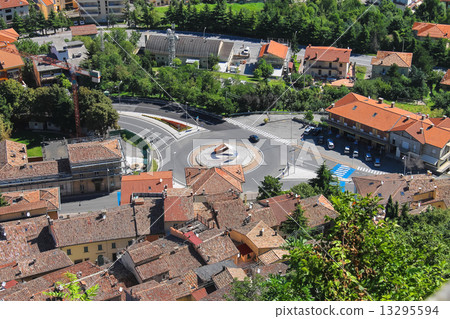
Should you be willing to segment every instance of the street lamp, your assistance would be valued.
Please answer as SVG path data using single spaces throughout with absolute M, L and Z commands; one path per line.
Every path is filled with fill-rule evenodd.
M 405 177 L 406 173 L 406 156 L 403 156 L 402 159 L 404 162 L 404 172 L 403 174 Z
M 110 193 L 110 188 L 109 173 L 109 168 L 106 169 L 107 173 L 107 182 L 108 186 L 107 184 L 108 188 L 108 193 Z
M 121 102 L 121 98 L 120 89 L 120 85 L 121 85 L 123 81 L 120 81 L 118 85 L 117 85 L 119 96 L 119 105 Z

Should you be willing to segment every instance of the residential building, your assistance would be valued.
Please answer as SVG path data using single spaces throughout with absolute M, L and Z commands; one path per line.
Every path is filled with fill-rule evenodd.
M 238 227 L 232 228 L 229 235 L 234 242 L 238 244 L 237 248 L 240 250 L 240 257 L 238 260 L 238 264 L 241 262 L 247 262 L 251 260 L 257 261 L 259 256 L 275 248 L 278 248 L 284 244 L 285 240 L 266 224 L 262 221 L 255 221 Z
M 68 272 L 76 275 L 81 279 L 79 283 L 83 290 L 97 284 L 99 288 L 96 295 L 93 298 L 94 301 L 120 301 L 124 295 L 124 290 L 125 286 L 121 283 L 112 275 L 102 270 L 102 268 L 88 261 L 52 272 L 41 277 L 15 286 L 0 292 L 0 299 L 7 301 L 47 301 L 56 300 L 52 297 L 42 293 L 54 291 L 56 282 L 68 283 L 68 279 L 65 274 Z
M 29 3 L 25 0 L 0 0 L 0 18 L 3 18 L 6 23 L 11 23 L 15 12 L 17 12 L 18 15 L 22 17 L 28 15 L 29 9 Z
M 225 193 L 231 189 L 240 193 L 242 192 L 242 185 L 245 181 L 244 173 L 241 165 L 228 165 L 230 166 L 225 166 L 209 168 L 199 166 L 197 167 L 189 167 L 185 168 L 186 185 L 191 188 L 194 195 L 208 195 Z
M 234 280 L 240 281 L 244 281 L 247 276 L 242 268 L 232 268 L 224 267 L 225 269 L 221 272 L 213 276 L 212 279 L 216 288 L 218 290 L 227 286 L 233 283 Z
M 67 11 L 74 10 L 78 9 L 78 5 L 77 1 L 71 0 L 54 0 L 57 11 L 63 11 L 63 10 Z
M 394 202 L 399 202 L 400 205 L 408 203 L 411 209 L 429 206 L 445 209 L 450 207 L 450 178 L 446 177 L 441 178 L 437 178 L 433 176 L 422 174 L 413 175 L 393 174 L 385 174 L 381 175 L 354 177 L 352 178 L 355 186 L 355 192 L 364 196 L 368 195 L 379 198 L 381 204 L 386 205 L 389 197 L 391 196 Z
M 134 175 L 122 176 L 121 185 L 121 205 L 131 203 L 133 195 L 138 196 L 142 193 L 161 193 L 165 190 L 173 187 L 172 171 L 164 171 L 162 172 L 145 172 L 138 175 Z
M 332 131 L 353 138 L 361 143 L 371 145 L 378 151 L 394 155 L 398 158 L 413 158 L 423 162 L 426 168 L 440 173 L 444 172 L 450 168 L 450 118 L 431 118 L 427 115 L 413 113 L 396 107 L 394 102 L 390 105 L 384 104 L 382 97 L 377 101 L 354 93 L 350 93 L 326 109 L 329 114 L 328 122 Z
M 271 40 L 268 44 L 264 44 L 261 48 L 258 57 L 260 59 L 264 59 L 267 63 L 272 65 L 274 69 L 273 76 L 282 76 L 283 68 L 287 70 L 287 64 L 290 56 L 290 52 L 289 47 L 283 44 Z
M 10 79 L 14 79 L 21 82 L 22 80 L 21 70 L 25 65 L 19 52 L 14 44 L 5 42 L 0 44 L 0 81 Z M 11 39 L 8 33 L 8 36 L 3 35 L 3 38 L 7 38 Z
M 207 39 L 200 37 L 179 35 L 175 47 L 175 56 L 181 60 L 183 64 L 197 62 L 200 67 L 204 68 L 208 68 L 211 55 L 218 57 L 219 63 L 224 61 L 228 66 L 232 59 L 234 43 L 215 39 Z M 156 62 L 160 65 L 167 65 L 168 63 L 169 50 L 167 37 L 164 35 L 147 35 L 145 50 L 154 55 Z
M 9 28 L 9 29 L 0 30 L 0 41 L 4 41 L 9 43 L 13 43 L 16 42 L 19 37 L 19 35 L 13 28 Z
M 167 196 L 164 200 L 164 224 L 165 232 L 169 233 L 171 227 L 177 227 L 195 218 L 194 203 L 193 196 Z
M 62 219 L 51 221 L 50 232 L 56 244 L 56 247 L 66 252 L 70 259 L 77 263 L 84 261 L 92 261 L 99 265 L 116 260 L 119 253 L 134 243 L 135 239 L 157 239 L 163 232 L 162 225 L 155 222 L 160 219 L 163 212 L 162 207 L 163 203 L 161 198 L 155 198 L 142 205 L 127 205 L 99 212 L 87 213 Z
M 373 57 L 371 62 L 372 68 L 372 77 L 383 76 L 387 75 L 390 69 L 393 65 L 397 65 L 398 71 L 401 75 L 408 76 L 412 63 L 413 53 L 398 52 L 386 51 L 378 51 L 376 57 Z
M 56 11 L 57 4 L 56 6 L 55 1 L 56 0 L 36 0 L 36 3 L 40 10 L 43 14 L 46 20 L 49 16 L 51 11 Z
M 423 40 L 428 37 L 435 40 L 442 39 L 450 39 L 450 25 L 420 22 L 414 22 L 412 29 L 414 34 L 418 39 Z
M 18 220 L 0 223 L 0 282 L 7 282 L 13 280 L 20 282 L 30 280 L 55 270 L 69 266 L 73 264 L 65 253 L 56 249 L 54 242 L 49 233 L 47 216 L 40 216 L 23 220 Z
M 194 300 L 192 293 L 188 285 L 183 281 L 179 277 L 175 279 L 170 280 L 160 283 L 152 280 L 132 287 L 125 290 L 126 296 L 126 301 L 190 301 Z
M 79 10 L 81 18 L 90 23 L 94 22 L 95 23 L 108 23 L 111 16 L 115 17 L 116 21 L 123 19 L 124 13 L 125 5 L 123 0 L 78 0 Z
M 346 78 L 352 75 L 350 68 L 350 61 L 351 49 L 317 46 L 308 45 L 306 49 L 302 65 L 303 67 L 303 73 L 308 74 L 316 78 L 325 78 L 329 77 L 338 78 Z
M 96 25 L 94 24 L 86 24 L 88 25 L 72 26 L 70 27 L 72 38 L 76 36 L 89 36 L 93 37 L 97 35 L 98 31 Z
M 9 205 L 5 207 L 0 207 L 0 222 L 17 219 L 20 219 L 44 215 L 48 216 L 52 219 L 59 219 L 58 215 L 60 208 L 60 197 L 59 188 L 55 187 L 56 188 L 30 190 L 26 190 L 18 192 L 7 192 L 0 194 Z
M 446 73 L 444 75 L 441 81 L 440 82 L 440 87 L 444 89 L 445 90 L 449 90 L 450 88 L 450 69 L 448 69 Z M 450 1 L 449 2 L 450 4 Z
M 162 6 L 166 6 L 170 5 L 171 1 L 172 0 L 149 0 L 149 3 L 152 3 L 155 7 Z

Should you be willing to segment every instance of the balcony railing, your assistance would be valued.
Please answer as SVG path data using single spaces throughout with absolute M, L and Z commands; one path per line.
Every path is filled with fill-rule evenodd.
M 331 121 L 329 118 L 327 121 L 334 124 L 334 126 L 343 128 L 345 130 L 353 134 L 358 134 L 364 137 L 365 137 L 369 138 L 373 140 L 377 140 L 380 142 L 386 143 L 387 141 L 387 137 L 381 137 L 381 135 L 375 135 L 371 132 L 367 132 L 362 128 L 361 127 L 358 131 L 354 125 L 353 129 L 347 125 L 344 125 L 347 123 L 343 122 L 337 121 L 331 117 Z

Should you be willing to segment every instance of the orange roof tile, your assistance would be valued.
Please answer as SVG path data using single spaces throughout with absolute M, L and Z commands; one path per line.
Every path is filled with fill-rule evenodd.
M 419 22 L 415 22 L 413 25 L 412 29 L 413 31 L 417 31 L 417 36 L 420 37 L 426 37 L 428 36 L 432 38 L 443 38 L 450 39 L 450 25 Z
M 5 41 L 11 43 L 15 42 L 19 38 L 19 34 L 12 28 L 10 28 L 8 29 L 0 30 L 0 41 Z
M 162 172 L 156 172 L 142 173 L 138 175 L 131 175 L 122 177 L 121 188 L 121 205 L 128 204 L 131 202 L 131 195 L 134 193 L 162 193 L 166 185 L 168 189 L 173 187 L 172 175 L 172 171 L 164 171 Z
M 28 163 L 27 153 L 27 149 L 25 144 L 20 143 L 9 140 L 2 140 L 0 143 L 0 169 L 4 165 L 9 164 L 13 166 L 20 166 L 24 164 Z M 0 50 L 0 60 L 2 55 Z
M 245 181 L 241 165 L 233 165 L 228 167 L 226 166 L 209 168 L 201 167 L 189 167 L 185 168 L 185 172 L 186 184 L 191 187 L 194 193 L 198 194 L 202 193 L 204 188 L 206 194 L 217 194 L 227 192 L 230 188 L 242 192 L 242 183 Z
M 307 60 L 313 61 L 334 62 L 338 62 L 349 63 L 352 49 L 339 48 L 320 46 L 313 46 L 309 45 L 305 51 L 305 55 L 304 59 Z
M 279 43 L 271 40 L 269 43 L 262 46 L 259 54 L 259 58 L 263 57 L 266 53 L 267 54 L 273 55 L 282 59 L 285 59 L 288 52 L 288 46 Z
M 91 24 L 87 25 L 77 26 L 72 26 L 70 27 L 72 34 L 72 36 L 79 36 L 94 35 L 98 33 L 98 32 L 97 28 L 95 24 Z
M 395 64 L 399 67 L 411 67 L 413 55 L 413 53 L 398 52 L 388 51 L 378 51 L 377 56 L 372 58 L 371 65 L 376 65 L 391 66 Z
M 449 68 L 443 77 L 440 83 L 442 85 L 449 85 L 450 87 L 450 70 Z
M 193 196 L 169 196 L 164 199 L 164 222 L 185 222 L 194 218 L 195 217 L 194 213 Z
M 14 44 L 7 44 L 7 45 L 0 48 L 0 70 L 5 70 L 24 67 L 23 66 L 25 65 L 17 49 Z M 13 52 L 17 52 L 18 53 L 13 53 Z
M 38 202 L 42 200 L 46 202 L 48 210 L 51 211 L 59 210 L 60 204 L 59 192 L 59 188 L 55 187 L 55 188 L 38 189 L 32 190 L 27 190 L 12 192 L 8 192 L 2 193 L 3 198 L 10 204 L 17 203 L 31 203 Z
M 0 9 L 12 8 L 16 7 L 25 6 L 29 4 L 26 0 L 0 0 Z
M 50 6 L 54 4 L 53 0 L 42 0 L 42 1 L 46 6 Z

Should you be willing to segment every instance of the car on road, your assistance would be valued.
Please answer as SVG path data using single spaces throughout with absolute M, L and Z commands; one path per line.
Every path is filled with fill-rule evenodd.
M 318 144 L 324 144 L 325 140 L 323 135 L 322 135 L 320 136 L 319 136 L 318 140 Z
M 380 158 L 375 158 L 374 162 L 374 166 L 376 167 L 380 167 L 381 166 L 381 162 Z
M 312 134 L 315 136 L 319 135 L 322 131 L 322 127 L 317 127 L 312 130 Z
M 372 155 L 370 153 L 366 153 L 365 160 L 369 162 L 370 161 L 372 161 Z
M 355 158 L 359 156 L 359 154 L 358 150 L 354 150 L 353 153 L 353 157 Z
M 328 139 L 328 149 L 334 149 L 334 144 L 332 140 L 330 139 Z
M 349 146 L 345 146 L 344 150 L 344 154 L 350 154 L 350 147 Z
M 256 143 L 259 142 L 260 138 L 256 135 L 252 135 L 249 137 L 249 141 L 252 143 Z

